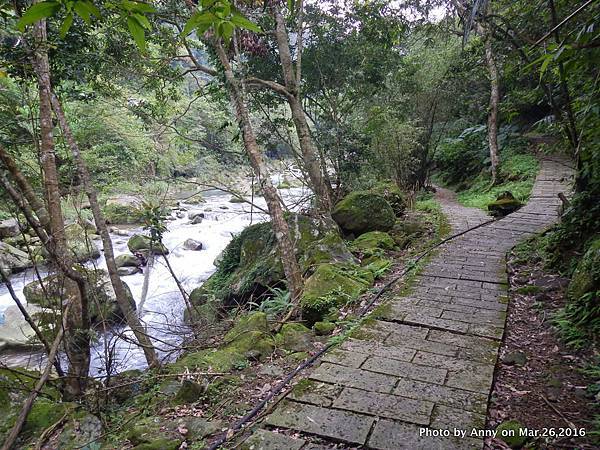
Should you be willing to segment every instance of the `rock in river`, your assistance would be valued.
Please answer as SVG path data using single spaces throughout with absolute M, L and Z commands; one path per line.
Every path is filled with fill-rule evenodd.
M 203 249 L 203 244 L 200 242 L 196 240 L 189 238 L 191 239 L 187 239 L 183 244 L 183 247 L 189 250 L 198 251 Z

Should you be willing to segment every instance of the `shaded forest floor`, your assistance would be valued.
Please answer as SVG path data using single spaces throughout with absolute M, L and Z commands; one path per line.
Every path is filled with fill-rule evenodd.
M 591 349 L 577 351 L 565 345 L 560 338 L 553 322 L 555 314 L 566 304 L 566 289 L 570 280 L 545 268 L 543 260 L 538 254 L 541 236 L 532 240 L 516 247 L 509 255 L 508 263 L 510 287 L 509 291 L 510 299 L 505 337 L 502 345 L 488 412 L 488 425 L 492 428 L 506 420 L 518 420 L 522 425 L 533 430 L 555 429 L 547 431 L 547 435 L 528 440 L 528 448 L 552 449 L 557 448 L 599 448 L 598 424 L 593 422 L 593 417 L 599 413 L 598 359 L 594 361 L 595 351 Z M 507 448 L 503 442 L 494 439 L 486 441 L 486 448 L 497 449 Z M 575 430 L 585 429 L 586 437 L 569 437 Z

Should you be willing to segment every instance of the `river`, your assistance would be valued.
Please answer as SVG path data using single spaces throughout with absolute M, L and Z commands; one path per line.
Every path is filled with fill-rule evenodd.
M 266 220 L 267 216 L 246 203 L 230 203 L 231 194 L 216 190 L 203 192 L 204 203 L 191 205 L 180 203 L 186 217 L 176 219 L 174 215 L 167 223 L 168 231 L 164 234 L 163 242 L 170 251 L 168 256 L 171 266 L 187 292 L 201 285 L 216 269 L 213 263 L 216 257 L 223 251 L 234 235 L 250 224 Z M 151 270 L 148 293 L 141 316 L 159 351 L 159 355 L 164 358 L 174 358 L 174 349 L 181 340 L 186 330 L 183 320 L 184 302 L 175 282 L 170 274 L 162 257 L 157 257 Z M 107 349 L 113 349 L 113 370 L 143 369 L 147 366 L 142 351 L 128 340 L 133 339 L 131 331 L 125 326 L 99 335 L 92 348 L 90 375 L 102 377 L 105 373 Z M 44 353 L 32 351 L 0 351 L 0 362 L 13 366 L 40 368 L 45 362 Z M 142 228 L 118 227 L 128 235 L 111 233 L 115 255 L 129 253 L 127 242 L 131 235 L 142 232 Z M 303 187 L 280 190 L 285 203 L 291 209 L 298 209 L 309 194 Z M 22 292 L 25 285 L 35 279 L 33 269 L 11 276 L 11 283 L 22 302 L 26 303 Z M 141 297 L 144 274 L 135 274 L 123 278 L 131 290 L 138 306 Z M 8 307 L 14 310 L 14 302 L 4 284 L 0 284 L 0 322 Z M 189 237 L 203 243 L 203 249 L 199 251 L 186 250 L 182 244 Z M 202 211 L 206 216 L 200 224 L 191 224 L 186 214 L 192 211 Z M 91 267 L 106 268 L 104 257 L 86 263 Z M 266 209 L 263 197 L 255 197 L 255 206 Z M 100 241 L 95 242 L 102 249 Z M 43 266 L 40 271 L 45 274 Z

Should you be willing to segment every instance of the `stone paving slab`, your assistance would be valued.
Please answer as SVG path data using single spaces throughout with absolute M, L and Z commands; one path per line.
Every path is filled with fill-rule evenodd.
M 523 239 L 542 230 L 557 220 L 560 202 L 556 193 L 569 194 L 573 171 L 563 159 L 544 158 L 528 204 L 509 216 L 471 231 L 445 244 L 405 291 L 409 294 L 391 299 L 378 313 L 379 320 L 369 321 L 336 349 L 328 353 L 308 377 L 309 381 L 291 392 L 266 419 L 263 425 L 273 430 L 286 429 L 301 433 L 302 440 L 263 431 L 258 432 L 260 448 L 271 449 L 263 442 L 282 439 L 280 448 L 315 450 L 319 448 L 303 442 L 311 435 L 329 442 L 342 442 L 368 449 L 457 450 L 482 448 L 483 440 L 470 434 L 472 430 L 481 430 L 485 425 L 488 398 L 493 381 L 494 369 L 504 329 L 508 299 L 505 260 L 506 252 Z M 458 205 L 448 191 L 440 190 L 442 208 L 455 234 L 490 220 L 486 212 Z M 467 433 L 465 437 L 456 437 L 453 433 L 455 427 Z
M 284 400 L 266 419 L 265 423 L 269 426 L 287 428 L 339 441 L 357 444 L 364 444 L 375 420 L 375 417 L 335 409 L 325 408 Z

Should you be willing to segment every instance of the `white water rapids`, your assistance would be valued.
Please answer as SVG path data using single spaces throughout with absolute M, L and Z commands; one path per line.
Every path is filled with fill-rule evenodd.
M 202 193 L 206 203 L 191 205 L 182 203 L 181 207 L 191 211 L 202 211 L 206 216 L 200 224 L 191 224 L 186 214 L 184 218 L 167 221 L 168 231 L 164 234 L 163 242 L 170 251 L 168 258 L 175 273 L 188 293 L 203 283 L 216 269 L 213 262 L 231 240 L 233 234 L 238 233 L 251 223 L 251 206 L 247 203 L 229 203 L 230 195 L 216 190 Z M 170 274 L 162 257 L 157 256 L 150 273 L 148 295 L 140 318 L 147 326 L 148 334 L 154 338 L 160 355 L 164 357 L 172 352 L 181 339 L 185 326 L 183 322 L 184 302 L 175 282 Z M 115 329 L 127 339 L 117 337 L 114 330 L 100 334 L 92 349 L 90 375 L 101 376 L 105 373 L 106 349 L 114 346 L 113 369 L 118 372 L 130 369 L 147 367 L 142 350 L 131 342 L 133 335 L 129 329 L 122 327 Z M 0 361 L 9 365 L 18 365 L 39 369 L 45 360 L 43 352 L 0 352 Z M 36 279 L 34 271 L 30 270 L 11 276 L 11 283 L 21 301 L 26 304 L 22 291 L 26 284 Z M 285 202 L 291 209 L 298 209 L 300 201 L 308 197 L 309 192 L 301 188 L 293 188 L 280 191 Z M 141 228 L 128 228 L 128 236 L 111 234 L 115 255 L 128 254 L 127 241 L 133 234 L 142 232 Z M 138 306 L 141 297 L 144 274 L 136 274 L 122 277 L 131 290 Z M 0 323 L 3 319 L 3 312 L 14 303 L 5 285 L 0 283 Z M 203 243 L 203 249 L 199 251 L 186 250 L 182 244 L 188 237 Z M 266 215 L 254 208 L 252 219 L 253 223 L 266 220 Z M 106 269 L 103 256 L 87 265 Z M 255 197 L 255 205 L 267 209 L 263 197 Z M 95 242 L 102 249 L 100 241 Z M 43 277 L 45 272 L 40 268 Z

